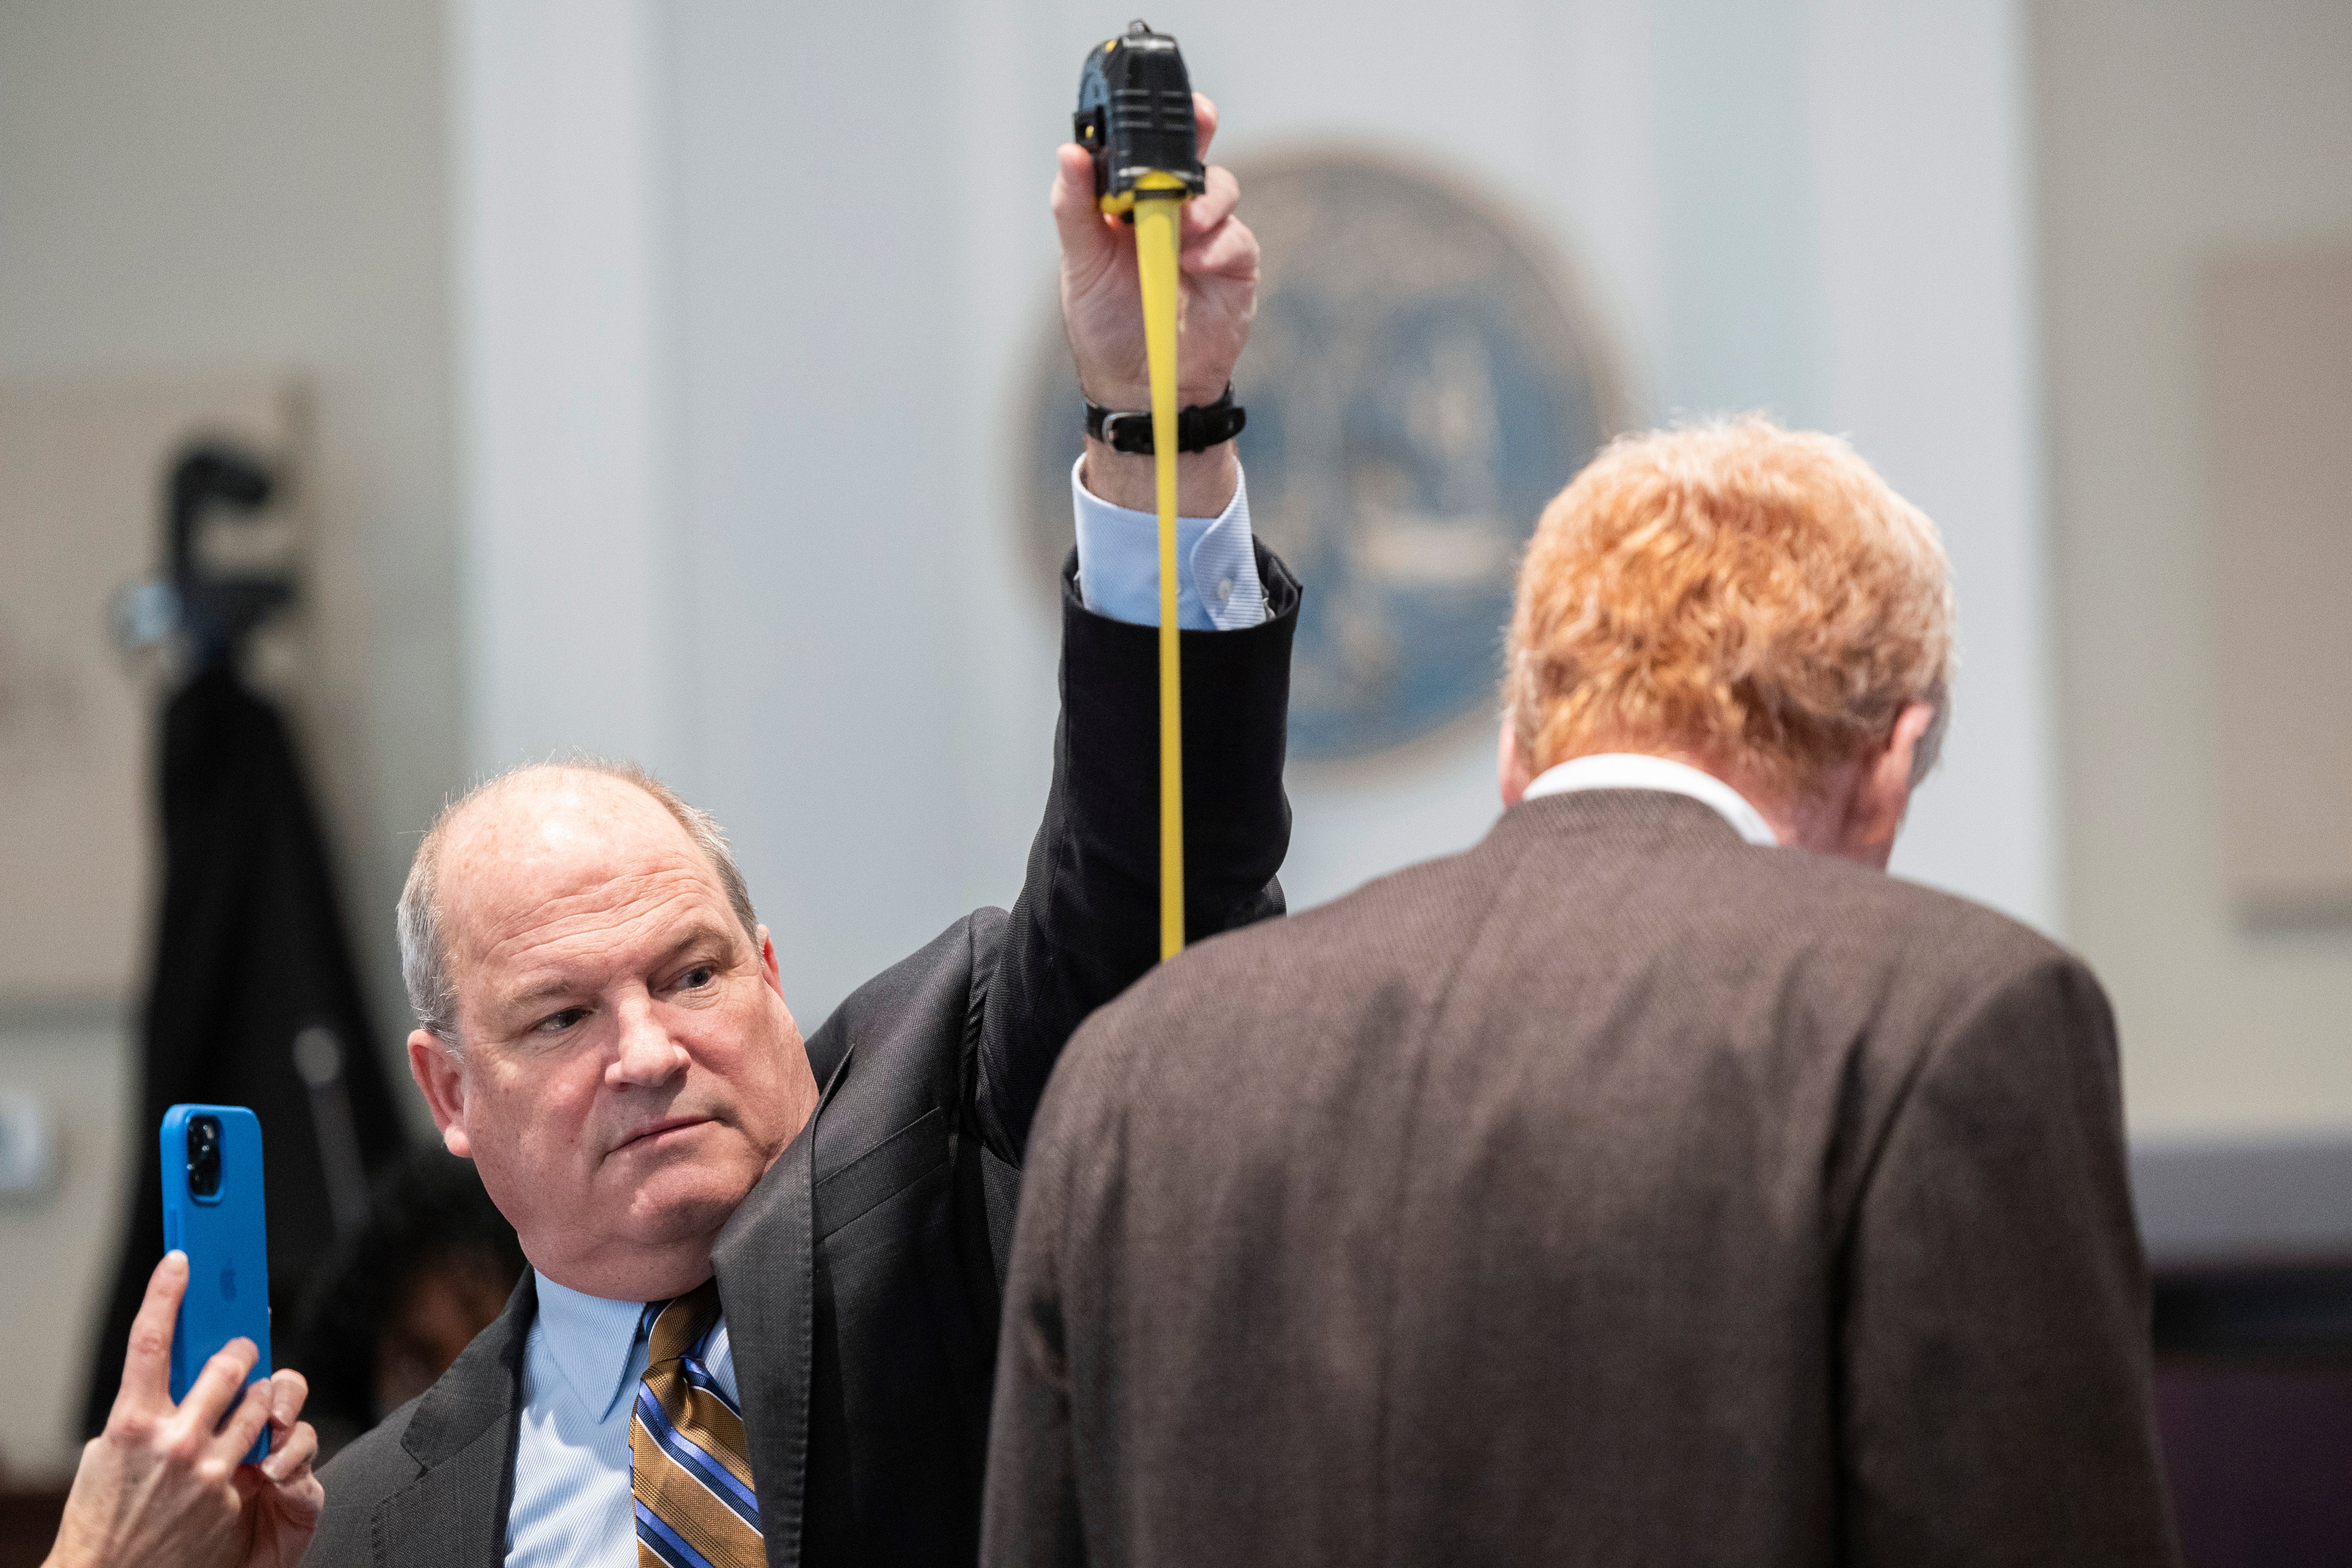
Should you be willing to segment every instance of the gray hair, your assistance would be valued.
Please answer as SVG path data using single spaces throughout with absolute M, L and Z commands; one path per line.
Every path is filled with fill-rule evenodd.
M 759 944 L 757 919 L 746 880 L 714 816 L 688 804 L 641 765 L 627 761 L 583 757 L 520 766 L 483 781 L 445 803 L 421 840 L 397 906 L 396 924 L 404 981 L 418 1026 L 453 1049 L 457 1046 L 457 994 L 440 910 L 441 855 L 451 824 L 467 806 L 519 781 L 548 773 L 580 773 L 612 778 L 637 787 L 664 807 L 713 868 L 733 911 L 755 950 Z

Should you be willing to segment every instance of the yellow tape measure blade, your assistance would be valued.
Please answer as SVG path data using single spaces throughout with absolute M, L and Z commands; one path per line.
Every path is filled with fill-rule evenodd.
M 1149 369 L 1157 496 L 1160 596 L 1160 677 L 1161 847 L 1161 957 L 1172 957 L 1184 944 L 1181 653 L 1177 617 L 1177 357 L 1181 195 L 1151 195 L 1134 201 L 1133 213 Z M 1182 190 L 1174 175 L 1150 174 L 1138 182 L 1142 190 Z

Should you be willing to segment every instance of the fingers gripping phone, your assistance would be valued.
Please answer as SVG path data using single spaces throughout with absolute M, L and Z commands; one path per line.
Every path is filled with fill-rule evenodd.
M 174 1405 L 183 1401 L 207 1361 L 233 1338 L 251 1339 L 260 1352 L 247 1382 L 266 1381 L 272 1372 L 261 1136 L 254 1112 L 236 1107 L 181 1103 L 166 1111 L 160 1131 L 165 1250 L 183 1249 L 189 1260 L 188 1284 L 177 1315 L 171 1349 L 170 1392 Z M 270 1436 L 266 1427 L 246 1459 L 257 1464 L 268 1457 Z

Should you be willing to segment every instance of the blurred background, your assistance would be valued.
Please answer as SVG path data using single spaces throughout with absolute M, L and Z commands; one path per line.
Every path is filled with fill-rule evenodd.
M 803 1024 L 974 904 L 1011 900 L 1046 784 L 1055 656 L 1048 563 L 1066 546 L 1076 421 L 1059 364 L 1045 193 L 1084 52 L 1129 16 L 1055 0 L 857 7 L 686 0 L 19 0 L 0 8 L 0 1332 L 29 1346 L 0 1463 L 27 1502 L 71 1468 L 153 1137 L 143 1098 L 190 1052 L 262 1061 L 289 1110 L 265 1129 L 317 1215 L 272 1214 L 305 1332 L 335 1335 L 363 1426 L 371 1376 L 448 1338 L 514 1268 L 452 1174 L 398 1148 L 431 1131 L 407 1079 L 392 908 L 415 838 L 445 795 L 484 771 L 573 748 L 641 759 L 730 828 Z M 1958 574 L 1964 661 L 1947 760 L 1917 801 L 1895 869 L 1991 903 L 2085 952 L 2118 1008 L 2137 1202 L 2158 1285 L 2165 1422 L 2185 1531 L 2200 1563 L 2301 1561 L 2316 1542 L 2352 1554 L 2352 9 L 2336 1 L 1459 0 L 1448 6 L 1192 0 L 1147 13 L 1180 38 L 1269 248 L 1266 321 L 1239 381 L 1257 525 L 1307 579 L 1288 885 L 1295 908 L 1476 838 L 1493 819 L 1495 596 L 1538 502 L 1612 429 L 1748 407 L 1842 433 L 1941 525 Z M 271 916 L 304 937 L 304 1012 L 222 1012 L 205 1045 L 173 1046 L 162 988 L 244 927 L 172 923 L 205 873 L 164 837 L 161 776 L 208 672 L 291 771 L 210 773 L 208 807 L 292 835 Z M 440 1215 L 468 1240 L 394 1333 L 350 1304 L 431 1251 Z M 266 497 L 185 489 L 195 439 L 266 474 Z M 283 583 L 232 629 L 222 583 Z M 173 476 L 190 550 L 170 553 Z

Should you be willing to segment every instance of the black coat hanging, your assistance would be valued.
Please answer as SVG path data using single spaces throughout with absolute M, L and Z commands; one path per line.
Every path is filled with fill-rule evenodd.
M 159 751 L 163 872 L 161 913 L 142 1027 L 142 1086 L 131 1147 L 140 1153 L 110 1307 L 93 1355 L 85 1427 L 95 1435 L 115 1398 L 130 1323 L 163 1248 L 157 1127 L 168 1105 L 189 1100 L 243 1105 L 256 1111 L 263 1131 L 273 1308 L 290 1308 L 309 1270 L 364 1214 L 365 1179 L 402 1148 L 404 1131 L 362 999 L 322 837 L 286 726 L 274 708 L 242 681 L 237 657 L 245 634 L 292 595 L 280 578 L 209 576 L 195 563 L 194 531 L 210 504 L 252 509 L 268 499 L 271 480 L 259 465 L 223 447 L 200 447 L 184 455 L 173 469 L 168 517 L 178 634 L 194 673 L 165 704 Z

